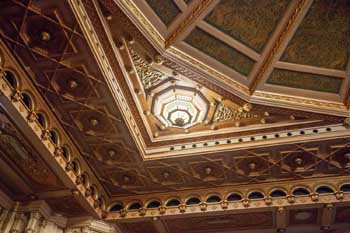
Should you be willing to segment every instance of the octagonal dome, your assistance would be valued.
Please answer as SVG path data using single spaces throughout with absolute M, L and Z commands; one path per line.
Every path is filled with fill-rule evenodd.
M 167 88 L 155 94 L 153 99 L 152 106 L 152 112 L 162 123 L 166 127 L 188 128 L 204 121 L 206 117 L 209 105 L 209 103 L 202 93 L 193 88 L 175 86 Z

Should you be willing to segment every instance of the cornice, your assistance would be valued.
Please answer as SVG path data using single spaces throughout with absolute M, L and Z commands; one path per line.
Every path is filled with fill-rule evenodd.
M 329 203 L 335 204 L 339 203 L 350 202 L 350 193 L 344 193 L 341 189 L 342 185 L 349 183 L 348 176 L 339 176 L 331 179 L 327 178 L 318 178 L 280 182 L 271 182 L 263 184 L 254 184 L 235 186 L 229 186 L 217 188 L 192 190 L 173 193 L 144 195 L 140 196 L 133 196 L 122 199 L 116 199 L 110 207 L 118 203 L 126 208 L 115 212 L 109 212 L 106 220 L 120 220 L 135 219 L 147 217 L 158 218 L 166 218 L 171 216 L 186 215 L 190 216 L 197 215 L 207 215 L 212 213 L 223 214 L 228 212 L 232 212 L 265 209 L 270 209 L 285 208 L 302 206 L 325 205 Z M 326 186 L 334 190 L 332 193 L 320 194 L 317 191 L 317 187 Z M 298 196 L 292 193 L 296 188 L 303 188 L 309 192 L 309 194 Z M 282 190 L 287 195 L 275 198 L 270 195 L 273 190 Z M 137 210 L 128 210 L 128 206 L 135 202 L 136 200 L 143 206 Z M 147 208 L 147 205 L 153 200 L 158 200 L 161 205 L 157 208 Z M 190 197 L 195 197 L 199 199 L 200 203 L 192 205 L 185 204 Z M 258 192 L 262 194 L 263 198 L 253 199 L 249 198 L 249 193 Z M 241 196 L 241 200 L 231 201 L 226 200 L 232 193 Z M 173 199 L 176 199 L 181 203 L 177 206 L 166 206 L 167 202 Z M 215 195 L 222 200 L 213 203 L 205 201 L 210 197 Z
M 346 117 L 350 116 L 350 113 L 345 104 L 341 103 L 335 102 L 322 101 L 314 99 L 300 98 L 293 96 L 278 94 L 267 92 L 259 91 L 255 91 L 251 97 L 252 103 L 262 104 L 269 105 L 284 107 L 295 108 L 301 110 L 309 111 L 326 114 L 342 116 Z

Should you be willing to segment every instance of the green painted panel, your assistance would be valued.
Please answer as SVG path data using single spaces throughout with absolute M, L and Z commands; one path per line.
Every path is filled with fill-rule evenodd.
M 255 61 L 246 56 L 225 43 L 199 28 L 196 28 L 186 37 L 185 42 L 196 48 L 206 54 L 210 56 L 227 66 L 233 69 L 246 76 L 248 76 L 252 69 L 255 63 Z
M 169 26 L 173 21 L 176 17 L 178 15 L 182 12 L 180 10 L 177 6 L 172 0 L 146 0 L 149 5 L 162 21 L 166 26 Z
M 243 0 L 222 0 L 205 19 L 205 21 L 226 34 L 246 45 L 256 51 L 261 52 L 286 10 L 289 2 L 289 0 Z
M 315 0 L 286 49 L 281 60 L 289 62 L 327 68 L 342 70 L 346 69 L 350 54 L 350 0 Z
M 309 90 L 325 92 L 334 93 L 338 93 L 340 89 L 342 82 L 342 78 L 339 78 L 314 74 L 292 71 L 280 69 L 274 69 L 272 73 L 267 81 L 268 84 L 272 84 L 277 85 L 289 87 Z

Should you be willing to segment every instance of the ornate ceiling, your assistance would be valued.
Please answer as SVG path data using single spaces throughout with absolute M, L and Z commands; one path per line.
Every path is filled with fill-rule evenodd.
M 1 87 L 5 116 L 11 103 L 54 157 L 48 164 L 54 163 L 68 175 L 70 188 L 81 192 L 80 206 L 96 209 L 97 214 L 111 221 L 127 218 L 119 224 L 127 232 L 136 233 L 145 228 L 152 232 L 163 232 L 159 228 L 166 228 L 170 233 L 227 230 L 232 229 L 253 229 L 255 224 L 264 225 L 267 229 L 302 223 L 303 219 L 295 220 L 299 207 L 294 210 L 289 198 L 301 183 L 310 191 L 296 203 L 306 205 L 310 216 L 306 224 L 322 225 L 323 207 L 315 205 L 317 199 L 310 199 L 320 185 L 329 185 L 333 190 L 330 199 L 322 198 L 321 203 L 337 203 L 344 200 L 333 194 L 343 191 L 350 172 L 349 120 L 348 95 L 350 72 L 350 22 L 348 1 L 306 1 L 166 0 L 133 1 L 129 0 L 72 1 L 14 1 L 7 0 L 0 3 L 1 56 L 0 62 L 2 74 Z M 224 210 L 224 201 L 240 201 L 227 207 L 231 212 L 223 217 L 221 212 L 206 217 L 199 215 L 208 208 L 201 206 L 214 193 L 221 198 L 208 211 Z M 44 176 L 53 187 L 46 184 L 44 192 L 60 189 L 60 182 L 54 172 Z M 273 201 L 273 209 L 267 209 L 271 193 L 278 188 L 284 190 L 283 202 Z M 130 221 L 145 216 L 149 216 L 170 215 L 158 224 L 151 221 Z M 187 206 L 188 218 L 170 221 L 171 217 L 183 214 L 181 205 Z M 282 223 L 277 218 L 276 207 L 286 206 Z M 342 207 L 347 205 L 337 204 L 331 208 L 334 216 Z M 231 192 L 239 193 L 240 199 L 229 200 Z M 200 202 L 185 204 L 194 196 L 199 197 Z M 53 205 L 60 207 L 57 200 L 46 200 Z M 148 205 L 156 211 L 142 212 Z M 177 200 L 174 205 L 166 206 L 172 199 Z M 249 223 L 252 217 L 262 222 Z M 258 199 L 254 205 L 249 206 L 249 201 Z M 117 208 L 107 215 L 110 206 Z M 162 213 L 161 206 L 171 208 Z M 221 222 L 231 222 L 228 226 L 223 227 Z M 21 125 L 15 122 L 15 128 L 21 129 Z M 248 207 L 256 210 L 243 212 Z M 37 193 L 34 184 L 31 193 Z M 338 221 L 336 217 L 332 218 L 332 224 Z M 250 195 L 259 192 L 258 198 Z M 87 204 L 82 201 L 86 196 Z

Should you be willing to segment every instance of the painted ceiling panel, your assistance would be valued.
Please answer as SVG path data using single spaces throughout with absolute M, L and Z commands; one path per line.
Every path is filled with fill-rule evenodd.
M 279 21 L 282 17 L 288 5 L 289 0 L 273 1 L 275 0 L 251 0 L 247 1 L 231 0 L 222 0 L 206 18 L 205 21 L 228 35 L 253 49 L 258 52 L 261 52 L 266 44 Z
M 314 2 L 289 44 L 284 53 L 281 60 L 293 63 L 303 64 L 333 69 L 345 70 L 349 60 L 350 50 L 350 2 L 346 0 L 327 1 L 319 0 Z
M 254 65 L 256 61 L 254 61 L 225 43 L 218 39 L 201 29 L 197 28 L 190 33 L 184 41 L 201 51 L 206 54 L 207 54 L 225 65 L 237 71 L 245 76 L 248 76 Z
M 282 86 L 297 88 L 309 90 L 326 92 L 333 93 L 338 93 L 339 90 L 342 83 L 342 79 L 340 78 L 333 77 L 322 75 L 313 74 L 279 69 L 275 69 L 272 73 L 270 77 L 267 81 L 267 83 Z
M 153 10 L 159 17 L 166 26 L 169 26 L 173 21 L 176 17 L 177 15 L 181 13 L 180 9 L 177 6 L 172 0 L 147 0 L 147 2 L 149 5 Z
M 328 76 L 293 71 L 280 69 L 275 69 L 272 73 L 270 77 L 267 81 L 267 83 L 277 85 L 296 88 L 325 92 L 334 93 L 338 93 L 340 89 L 342 82 L 342 78 L 339 78 Z

